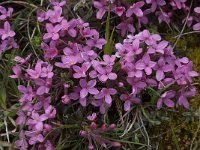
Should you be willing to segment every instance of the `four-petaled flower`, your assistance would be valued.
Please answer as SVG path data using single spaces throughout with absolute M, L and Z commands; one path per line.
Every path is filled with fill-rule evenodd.
M 8 21 L 7 20 L 4 24 L 4 29 L 0 29 L 0 35 L 2 36 L 1 39 L 4 40 L 8 38 L 9 37 L 14 37 L 15 36 L 15 32 L 10 29 L 10 25 Z
M 95 95 L 99 93 L 99 91 L 95 88 L 96 82 L 96 80 L 91 80 L 87 82 L 85 79 L 81 79 L 79 82 L 79 83 L 81 87 L 82 88 L 80 92 L 80 96 L 81 98 L 85 98 L 89 93 L 93 95 Z
M 167 91 L 161 95 L 157 102 L 157 108 L 160 109 L 162 107 L 163 103 L 168 107 L 174 107 L 174 102 L 170 99 L 174 98 L 175 94 L 175 92 L 173 91 Z

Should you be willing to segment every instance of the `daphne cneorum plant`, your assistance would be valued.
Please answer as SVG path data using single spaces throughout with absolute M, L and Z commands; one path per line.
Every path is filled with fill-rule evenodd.
M 118 34 L 123 40 L 114 43 L 115 51 L 111 51 L 111 54 L 103 53 L 103 48 L 110 42 L 103 38 L 99 31 L 93 28 L 90 23 L 78 18 L 66 19 L 63 14 L 64 7 L 68 3 L 64 1 L 59 2 L 51 0 L 49 10 L 37 10 L 37 21 L 45 27 L 45 31 L 42 36 L 41 48 L 45 53 L 36 59 L 32 59 L 32 52 L 25 58 L 18 56 L 14 57 L 15 64 L 12 69 L 14 73 L 9 77 L 23 81 L 17 86 L 21 96 L 19 100 L 20 108 L 17 113 L 16 124 L 20 129 L 19 139 L 15 141 L 15 146 L 20 149 L 24 150 L 28 149 L 51 150 L 56 149 L 57 138 L 54 134 L 56 130 L 63 120 L 59 120 L 59 114 L 60 110 L 58 106 L 63 109 L 68 106 L 82 108 L 88 111 L 86 120 L 78 124 L 80 137 L 87 139 L 88 143 L 88 149 L 93 150 L 98 145 L 104 148 L 111 147 L 115 148 L 119 147 L 123 144 L 107 138 L 107 134 L 111 132 L 116 132 L 117 124 L 114 122 L 109 123 L 102 119 L 111 110 L 117 111 L 114 106 L 116 101 L 122 103 L 124 112 L 130 112 L 132 107 L 148 104 L 155 105 L 158 110 L 164 107 L 169 108 L 183 107 L 189 110 L 188 98 L 195 95 L 196 90 L 192 82 L 193 78 L 199 75 L 192 69 L 192 61 L 185 57 L 180 58 L 176 56 L 170 43 L 162 39 L 159 34 L 153 34 L 143 27 L 149 23 L 148 15 L 155 14 L 158 18 L 158 22 L 170 23 L 171 19 L 176 11 L 181 11 L 188 12 L 190 8 L 185 0 L 170 0 L 169 3 L 164 0 L 154 0 L 138 1 L 131 4 L 127 3 L 122 0 L 108 0 L 93 1 L 92 3 L 97 10 L 96 19 L 102 19 L 107 12 L 117 16 L 121 21 L 116 27 Z M 8 12 L 4 7 L 0 7 L 0 17 L 2 29 L 0 31 L 1 43 L 2 51 L 18 47 L 14 40 L 15 33 L 11 30 L 10 25 L 7 19 L 11 14 L 13 10 L 9 7 Z M 193 30 L 199 30 L 199 19 L 189 19 L 187 16 L 186 20 L 189 27 L 193 25 Z M 145 94 L 150 95 L 150 99 L 146 103 L 143 98 Z M 195 7 L 194 12 L 199 14 L 199 7 Z M 169 11 L 172 7 L 173 12 Z

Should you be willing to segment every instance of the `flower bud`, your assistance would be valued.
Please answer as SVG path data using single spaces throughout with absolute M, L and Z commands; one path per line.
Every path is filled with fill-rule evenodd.
M 111 142 L 111 145 L 114 147 L 120 147 L 122 145 L 118 142 Z
M 88 135 L 87 131 L 81 130 L 79 133 L 80 136 L 85 137 Z

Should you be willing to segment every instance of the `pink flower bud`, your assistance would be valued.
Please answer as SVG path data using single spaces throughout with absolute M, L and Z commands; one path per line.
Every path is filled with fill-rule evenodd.
M 119 87 L 123 87 L 124 85 L 124 83 L 123 82 L 119 82 L 118 85 Z
M 93 122 L 90 124 L 90 128 L 94 130 L 98 127 L 97 126 L 95 122 Z
M 88 147 L 88 150 L 94 150 L 94 147 L 91 143 Z
M 111 142 L 111 145 L 114 147 L 120 147 L 122 145 L 118 142 Z
M 109 129 L 113 129 L 116 128 L 116 124 L 111 124 L 109 127 Z
M 104 124 L 101 126 L 101 130 L 105 132 L 106 132 L 108 128 L 107 128 L 105 124 Z
M 87 131 L 81 130 L 79 133 L 80 136 L 85 137 L 88 135 Z
M 70 102 L 70 99 L 68 95 L 64 95 L 63 97 L 62 95 L 62 103 L 67 104 Z

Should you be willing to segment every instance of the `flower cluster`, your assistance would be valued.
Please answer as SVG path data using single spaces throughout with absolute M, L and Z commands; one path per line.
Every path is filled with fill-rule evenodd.
M 11 26 L 8 20 L 8 18 L 12 15 L 13 9 L 14 8 L 8 8 L 8 10 L 2 6 L 0 6 L 0 57 L 4 51 L 14 48 L 18 48 L 18 46 L 16 42 L 15 42 L 13 37 L 15 36 L 15 32 L 13 30 L 12 32 Z
M 18 90 L 19 90 L 21 94 L 21 98 L 19 100 L 21 107 L 20 111 L 17 112 L 18 117 L 16 120 L 16 125 L 20 126 L 21 125 L 25 126 L 24 130 L 21 131 L 20 135 L 20 139 L 16 141 L 16 146 L 22 149 L 27 149 L 29 145 L 34 145 L 38 142 L 42 142 L 47 146 L 51 147 L 51 141 L 45 141 L 45 137 L 52 129 L 51 120 L 56 117 L 56 109 L 51 104 L 51 98 L 49 94 L 50 88 L 51 88 L 52 80 L 54 74 L 52 71 L 54 67 L 47 62 L 44 62 L 40 60 L 37 61 L 35 66 L 31 67 L 31 65 L 28 61 L 31 55 L 24 59 L 19 56 L 15 57 L 16 64 L 13 68 L 14 74 L 9 77 L 21 79 L 28 83 L 27 86 L 21 85 L 18 86 Z M 43 146 L 41 145 L 37 145 L 38 147 Z
M 120 147 L 121 145 L 120 143 L 112 141 L 109 140 L 104 138 L 102 135 L 105 134 L 110 131 L 116 128 L 116 126 L 115 124 L 111 124 L 108 126 L 105 124 L 103 124 L 99 129 L 96 121 L 96 113 L 92 113 L 91 115 L 87 117 L 87 118 L 90 123 L 89 126 L 87 123 L 83 124 L 83 128 L 85 128 L 85 130 L 81 130 L 80 132 L 80 136 L 88 139 L 89 143 L 88 148 L 88 150 L 95 150 L 94 143 L 97 143 L 102 146 L 100 147 L 107 148 L 108 145 L 114 147 Z
M 193 30 L 199 30 L 200 28 L 199 22 L 200 22 L 198 15 L 200 12 L 198 7 L 194 8 L 194 15 L 187 16 L 188 12 L 191 15 L 193 11 L 192 11 L 187 3 L 187 0 L 170 0 L 169 2 L 164 0 L 150 0 L 134 2 L 131 6 L 125 2 L 121 1 L 109 0 L 101 0 L 99 1 L 94 1 L 93 4 L 96 9 L 98 9 L 96 16 L 97 19 L 102 19 L 105 13 L 108 11 L 112 12 L 118 16 L 122 20 L 120 24 L 118 24 L 116 28 L 118 29 L 123 37 L 125 36 L 127 32 L 132 33 L 136 32 L 136 28 L 141 28 L 143 23 L 143 25 L 145 25 L 149 23 L 149 15 L 154 15 L 158 21 L 160 23 L 164 22 L 168 24 L 169 24 L 175 13 L 173 12 L 178 11 L 180 11 L 185 14 L 186 18 L 182 18 L 183 22 L 187 21 L 187 25 L 190 27 L 194 21 L 195 24 L 193 26 Z M 134 20 L 137 20 L 137 24 L 133 24 L 133 19 L 135 23 L 136 21 Z
M 177 58 L 173 53 L 173 49 L 172 48 L 167 41 L 162 41 L 160 36 L 157 34 L 150 34 L 149 30 L 145 30 L 134 36 L 130 35 L 124 41 L 121 45 L 121 43 L 116 44 L 116 50 L 117 48 L 116 56 L 120 58 L 121 69 L 125 71 L 126 75 L 124 79 L 121 79 L 124 85 L 130 84 L 132 90 L 130 92 L 127 88 L 123 91 L 127 94 L 126 95 L 122 94 L 120 98 L 125 101 L 124 107 L 126 111 L 130 109 L 130 104 L 138 103 L 142 100 L 140 99 L 141 93 L 148 89 L 154 90 L 159 97 L 157 104 L 157 108 L 160 109 L 164 104 L 168 107 L 172 107 L 182 105 L 186 108 L 189 108 L 189 104 L 186 97 L 195 96 L 195 89 L 192 85 L 192 78 L 198 76 L 198 73 L 192 70 L 192 62 L 185 57 L 181 58 Z
M 168 42 L 161 39 L 160 35 L 156 34 L 151 34 L 148 30 L 144 30 L 135 35 L 128 35 L 126 39 L 121 43 L 115 43 L 116 53 L 111 55 L 102 54 L 103 47 L 107 42 L 98 31 L 90 27 L 90 24 L 80 19 L 66 19 L 63 15 L 63 6 L 67 3 L 64 1 L 58 2 L 51 0 L 52 9 L 46 11 L 38 10 L 38 21 L 45 26 L 45 31 L 41 45 L 44 55 L 39 59 L 30 61 L 31 53 L 27 58 L 15 57 L 16 64 L 12 69 L 14 73 L 11 78 L 21 79 L 23 84 L 18 86 L 21 96 L 19 100 L 21 106 L 16 123 L 18 126 L 23 125 L 23 129 L 20 133 L 20 139 L 16 141 L 16 146 L 22 149 L 28 149 L 33 145 L 38 149 L 54 149 L 54 144 L 56 141 L 47 137 L 54 127 L 51 122 L 55 119 L 57 114 L 56 107 L 53 102 L 59 103 L 64 107 L 76 101 L 75 105 L 86 108 L 97 108 L 101 114 L 106 114 L 116 100 L 123 103 L 125 111 L 130 111 L 133 105 L 141 105 L 145 102 L 143 98 L 144 93 L 150 95 L 149 103 L 157 104 L 158 109 L 162 108 L 164 104 L 168 107 L 183 106 L 189 109 L 189 103 L 187 98 L 195 95 L 195 89 L 192 83 L 192 78 L 198 76 L 197 72 L 193 71 L 192 66 L 192 62 L 185 57 L 181 58 L 176 57 L 173 53 L 173 49 Z M 146 0 L 147 5 L 151 4 L 151 8 L 142 11 L 145 1 L 140 1 L 135 3 L 129 7 L 120 0 L 118 4 L 114 1 L 101 0 L 99 1 L 94 1 L 94 6 L 98 9 L 97 18 L 101 19 L 106 11 L 112 11 L 124 20 L 116 27 L 121 31 L 121 36 L 126 36 L 127 31 L 132 33 L 136 30 L 132 23 L 135 16 L 138 21 L 138 27 L 140 28 L 142 24 L 147 24 L 148 20 L 147 15 L 153 12 L 157 14 L 160 22 L 164 21 L 168 22 L 169 18 L 161 12 L 156 9 L 167 4 L 164 0 Z M 97 128 L 96 114 L 94 113 L 88 117 L 90 124 L 82 127 L 84 128 L 80 133 L 81 136 L 87 138 L 89 142 L 89 149 L 94 149 L 94 143 L 97 143 L 104 147 L 110 146 L 117 147 L 121 145 L 117 142 L 109 141 L 103 135 L 107 132 L 115 128 L 115 123 L 107 127 L 104 123 L 101 128 Z M 172 6 L 174 10 L 179 9 L 186 9 L 185 0 L 171 0 L 168 5 Z M 7 35 L 14 35 L 9 32 L 1 36 L 2 40 Z

